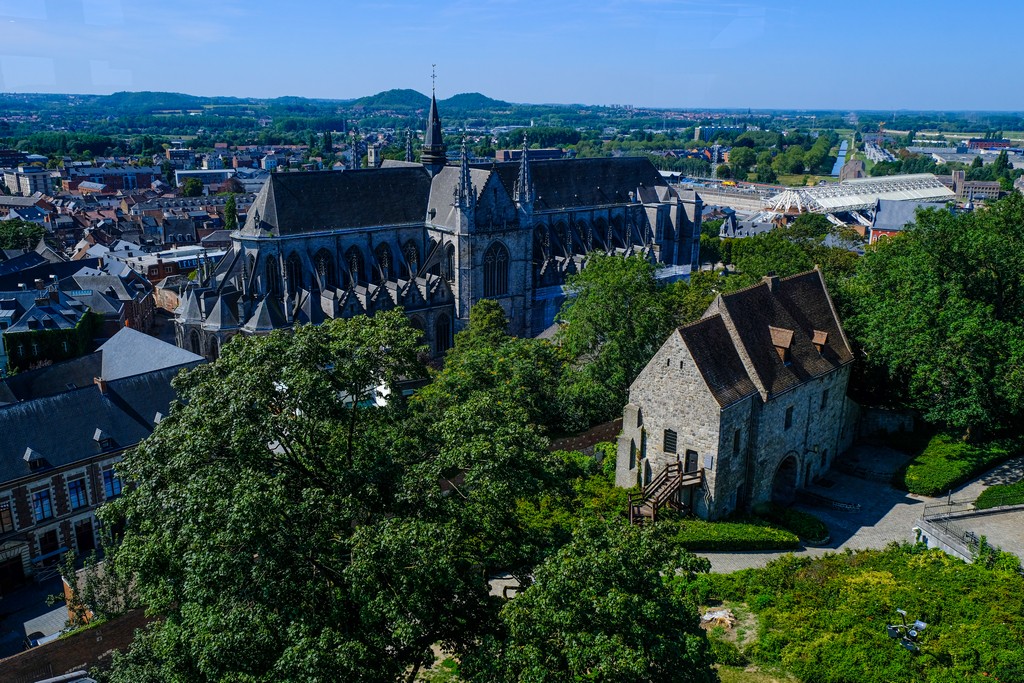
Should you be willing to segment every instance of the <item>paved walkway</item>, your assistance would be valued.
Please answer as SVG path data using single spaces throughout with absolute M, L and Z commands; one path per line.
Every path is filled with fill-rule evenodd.
M 898 491 L 888 484 L 862 479 L 834 471 L 827 478 L 834 484 L 826 489 L 814 487 L 815 491 L 840 501 L 860 503 L 862 510 L 854 512 L 843 512 L 801 505 L 795 507 L 812 513 L 827 523 L 831 536 L 831 542 L 822 548 L 803 548 L 792 552 L 796 555 L 816 556 L 848 548 L 854 549 L 881 548 L 893 541 L 915 541 L 913 527 L 920 516 L 925 503 L 942 500 Z M 971 519 L 971 526 L 979 535 L 985 534 L 993 544 L 1011 552 L 1024 553 L 1024 512 L 1016 511 Z M 988 471 L 954 491 L 953 500 L 975 499 L 987 486 L 1024 479 L 1024 458 L 1017 458 Z M 711 560 L 712 572 L 725 573 L 753 567 L 760 567 L 787 553 L 785 552 L 745 552 L 697 553 Z M 854 452 L 860 464 L 874 472 L 895 471 L 902 462 L 899 454 L 888 449 L 861 445 Z

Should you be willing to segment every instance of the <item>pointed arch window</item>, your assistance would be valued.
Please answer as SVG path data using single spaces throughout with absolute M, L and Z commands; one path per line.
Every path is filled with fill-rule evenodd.
M 281 275 L 277 260 L 274 256 L 268 256 L 265 262 L 266 286 L 267 292 L 274 294 L 281 294 Z
M 354 287 L 358 286 L 365 274 L 365 271 L 362 254 L 358 248 L 353 246 L 347 251 L 345 260 L 348 266 L 350 275 L 349 286 Z
M 495 242 L 486 250 L 484 262 L 484 297 L 502 296 L 508 294 L 509 270 L 509 255 L 507 250 L 501 243 Z
M 305 286 L 302 260 L 298 253 L 292 252 L 288 257 L 286 263 L 286 273 L 289 287 L 292 292 L 299 290 Z
M 408 268 L 408 279 L 412 280 L 416 275 L 418 271 L 418 259 L 419 255 L 417 245 L 411 240 L 406 242 L 403 252 Z
M 445 262 L 444 277 L 450 283 L 454 282 L 456 269 L 455 248 L 453 244 L 448 244 L 445 248 Z
M 435 345 L 437 356 L 443 355 L 452 345 L 452 328 L 451 321 L 447 314 L 442 314 L 436 319 L 435 326 Z

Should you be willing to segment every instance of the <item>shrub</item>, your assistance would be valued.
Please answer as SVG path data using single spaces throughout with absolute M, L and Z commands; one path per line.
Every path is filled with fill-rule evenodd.
M 770 521 L 794 533 L 803 541 L 810 544 L 819 544 L 827 542 L 829 538 L 829 532 L 826 524 L 814 515 L 796 509 L 788 508 L 772 503 L 757 506 L 755 512 Z
M 915 494 L 929 496 L 939 495 L 968 480 L 975 475 L 1022 452 L 1020 439 L 1003 439 L 980 444 L 967 443 L 949 434 L 938 434 L 931 439 L 925 449 L 908 464 L 903 483 L 908 491 Z
M 1003 505 L 1015 505 L 1024 504 L 1024 481 L 1013 484 L 999 485 L 992 486 L 982 492 L 976 502 L 977 509 L 987 509 Z
M 991 568 L 981 564 L 966 564 L 939 551 L 906 544 L 878 550 L 831 554 L 818 558 L 783 557 L 764 568 L 735 573 L 729 582 L 708 582 L 710 589 L 744 590 L 746 603 L 758 616 L 759 640 L 742 652 L 758 664 L 782 665 L 801 680 L 825 683 L 889 683 L 896 680 L 936 683 L 951 681 L 1024 681 L 1024 577 L 996 556 Z M 886 624 L 900 619 L 894 610 L 904 608 L 912 618 L 929 623 L 920 640 L 921 654 L 912 655 L 886 636 Z
M 735 518 L 729 521 L 710 522 L 694 518 L 688 518 L 678 522 L 680 528 L 673 536 L 676 543 L 691 551 L 785 550 L 799 547 L 799 539 L 792 532 L 774 527 L 764 520 L 753 518 Z

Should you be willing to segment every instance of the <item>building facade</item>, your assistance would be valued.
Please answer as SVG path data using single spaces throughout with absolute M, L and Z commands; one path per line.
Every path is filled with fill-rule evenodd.
M 697 194 L 673 190 L 646 158 L 535 160 L 523 153 L 518 162 L 470 165 L 465 148 L 457 165 L 448 165 L 436 103 L 433 99 L 421 163 L 385 161 L 380 168 L 273 175 L 251 206 L 244 226 L 232 236 L 233 246 L 210 282 L 185 292 L 176 316 L 177 344 L 211 358 L 233 334 L 257 334 L 299 323 L 314 323 L 402 306 L 436 356 L 450 348 L 454 332 L 467 323 L 470 306 L 484 297 L 499 301 L 505 310 L 514 335 L 536 335 L 551 325 L 564 297 L 565 277 L 582 269 L 590 252 L 628 255 L 638 253 L 669 267 L 663 272 L 681 274 L 697 264 L 702 204 Z
M 752 287 L 718 297 L 698 321 L 674 331 L 631 386 L 618 445 L 615 483 L 626 488 L 638 485 L 646 489 L 670 472 L 676 479 L 671 502 L 705 519 L 718 519 L 762 502 L 791 503 L 796 490 L 824 474 L 853 438 L 852 409 L 846 393 L 853 356 L 819 270 L 781 279 L 771 277 Z M 651 516 L 654 509 L 636 511 Z

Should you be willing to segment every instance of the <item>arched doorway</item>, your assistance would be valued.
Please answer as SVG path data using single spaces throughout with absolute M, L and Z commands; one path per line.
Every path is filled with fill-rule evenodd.
M 794 501 L 797 482 L 798 464 L 795 455 L 790 454 L 785 457 L 777 469 L 773 479 L 771 495 L 771 502 L 782 505 L 789 505 Z

